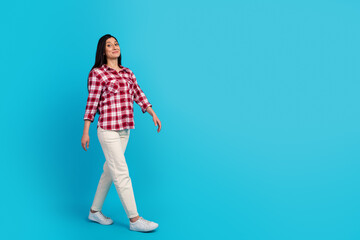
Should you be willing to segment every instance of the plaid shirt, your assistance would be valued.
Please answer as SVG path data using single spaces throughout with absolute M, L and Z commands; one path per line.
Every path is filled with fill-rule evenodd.
M 152 106 L 139 86 L 136 80 L 134 73 L 129 69 L 120 65 L 118 66 L 123 69 L 118 72 L 104 64 L 101 67 L 92 69 L 89 74 L 89 93 L 85 110 L 84 120 L 87 119 L 93 121 L 98 108 L 100 113 L 97 126 L 107 130 L 111 130 L 134 129 L 135 127 L 133 112 L 133 103 L 134 101 L 140 106 L 143 113 L 145 113 L 148 107 Z

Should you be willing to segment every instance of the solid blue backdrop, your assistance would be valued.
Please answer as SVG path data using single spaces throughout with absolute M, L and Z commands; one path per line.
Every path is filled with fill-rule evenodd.
M 96 239 L 103 238 L 134 239 L 214 239 L 231 238 L 252 240 L 359 239 L 360 196 L 359 188 L 360 56 L 360 2 L 347 0 L 263 1 L 163 1 L 31 1 L 17 0 L 1 4 L 1 96 L 1 184 L 1 235 L 8 239 L 38 238 L 43 239 Z M 83 119 L 87 97 L 87 76 L 94 62 L 97 40 L 106 33 L 116 36 L 120 44 L 123 65 L 131 69 L 162 123 L 162 130 L 158 134 L 150 115 L 142 113 L 139 106 L 135 105 L 135 128 L 131 133 L 126 155 L 139 213 L 145 218 L 160 223 L 156 232 L 147 234 L 129 231 L 127 218 L 113 185 L 104 204 L 103 212 L 115 220 L 112 226 L 104 226 L 89 222 L 87 218 L 105 159 L 96 134 L 97 116 L 90 128 L 90 149 L 85 153 L 80 144 L 84 123 Z

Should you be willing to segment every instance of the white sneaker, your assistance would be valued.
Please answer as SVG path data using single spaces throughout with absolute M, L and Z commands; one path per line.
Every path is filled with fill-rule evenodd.
M 94 213 L 93 213 L 90 211 L 88 218 L 88 219 L 92 221 L 97 222 L 103 225 L 111 225 L 113 222 L 114 221 L 110 218 L 105 216 L 100 212 L 102 211 L 98 211 Z
M 133 222 L 130 221 L 130 230 L 135 231 L 144 232 L 148 232 L 153 230 L 157 228 L 158 227 L 158 223 L 157 223 L 150 221 L 143 219 L 145 218 L 139 217 L 139 219 L 137 221 Z

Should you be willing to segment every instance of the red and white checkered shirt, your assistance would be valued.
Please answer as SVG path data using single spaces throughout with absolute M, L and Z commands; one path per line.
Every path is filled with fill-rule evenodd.
M 87 119 L 93 121 L 98 108 L 100 113 L 97 126 L 107 130 L 111 130 L 134 129 L 135 127 L 133 112 L 133 103 L 134 101 L 140 106 L 143 113 L 145 113 L 148 107 L 152 106 L 138 84 L 134 74 L 131 70 L 119 64 L 121 69 L 118 73 L 115 69 L 108 67 L 105 63 L 101 67 L 92 69 L 89 74 L 89 93 L 86 106 L 84 120 Z

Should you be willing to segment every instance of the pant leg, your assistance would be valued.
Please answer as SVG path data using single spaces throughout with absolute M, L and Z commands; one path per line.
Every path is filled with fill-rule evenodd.
M 129 137 L 130 131 L 129 129 L 120 131 L 105 130 L 99 127 L 98 130 L 98 137 L 104 153 L 106 160 L 106 168 L 110 174 L 111 178 L 114 183 L 116 189 L 128 218 L 134 217 L 138 215 L 135 199 L 133 191 L 132 184 L 129 174 L 128 167 L 125 159 L 124 152 L 124 143 L 121 142 L 127 142 Z
M 100 178 L 95 195 L 91 208 L 92 210 L 97 211 L 101 211 L 102 207 L 109 190 L 112 183 L 112 180 L 111 175 L 108 169 L 108 167 L 106 161 L 105 162 L 103 166 L 103 172 Z
M 103 166 L 103 172 L 100 178 L 95 195 L 91 208 L 92 210 L 97 211 L 101 211 L 103 205 L 106 197 L 113 181 L 111 175 L 109 167 L 107 162 L 106 160 Z M 124 154 L 126 149 L 129 137 L 120 136 L 120 140 L 123 152 Z M 130 130 L 129 133 L 130 135 Z

